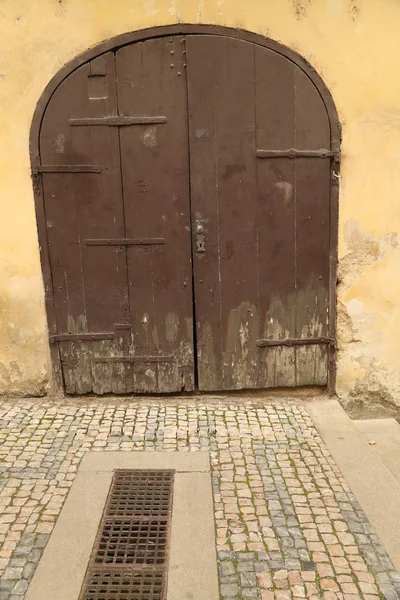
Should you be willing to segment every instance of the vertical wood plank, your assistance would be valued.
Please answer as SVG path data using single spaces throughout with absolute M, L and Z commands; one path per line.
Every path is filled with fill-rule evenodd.
M 98 93 L 93 93 L 91 63 L 80 67 L 57 89 L 45 114 L 41 131 L 40 146 L 41 162 L 45 165 L 99 165 L 102 173 L 43 173 L 43 186 L 55 299 L 57 328 L 59 333 L 112 332 L 115 323 L 129 322 L 129 312 L 125 248 L 86 246 L 85 240 L 91 238 L 112 238 L 125 236 L 121 186 L 118 132 L 115 128 L 101 127 L 70 127 L 68 119 L 76 117 L 98 117 L 117 114 L 114 55 L 109 53 L 95 60 L 102 63 L 95 77 L 102 84 L 97 87 Z M 101 388 L 102 393 L 124 389 L 131 391 L 131 385 L 121 384 L 121 378 L 125 379 L 125 366 L 115 378 L 98 368 L 93 372 L 90 357 L 95 355 L 108 356 L 124 352 L 117 342 L 101 344 L 74 342 L 74 344 L 60 343 L 61 359 L 67 361 L 76 359 L 78 366 L 69 372 L 69 379 L 74 372 L 77 379 L 77 394 Z
M 296 297 L 295 282 L 296 245 L 295 232 L 295 204 L 296 198 L 294 160 L 285 158 L 256 159 L 257 168 L 258 238 L 259 249 L 258 258 L 258 269 L 260 285 L 260 314 L 261 324 L 260 337 L 275 340 L 294 337 L 295 331 Z M 278 150 L 285 150 L 294 146 L 295 113 L 294 108 L 294 65 L 282 56 L 265 48 L 257 47 L 255 52 L 256 60 L 256 146 L 261 149 Z M 265 387 L 291 386 L 295 384 L 295 349 L 288 347 L 272 347 L 259 350 L 260 386 Z
M 183 37 L 176 37 L 153 39 L 122 48 L 116 54 L 118 81 L 118 106 L 121 115 L 142 116 L 166 116 L 167 124 L 145 125 L 120 128 L 125 220 L 127 238 L 164 238 L 166 244 L 155 246 L 131 246 L 128 250 L 129 295 L 133 334 L 133 350 L 135 355 L 148 356 L 173 355 L 173 362 L 134 363 L 135 392 L 174 392 L 194 389 L 194 375 L 192 316 L 192 290 L 189 200 L 189 173 L 185 45 Z
M 91 366 L 91 358 L 92 354 L 90 344 L 86 342 L 62 342 L 60 350 L 61 352 L 61 361 L 65 390 L 67 394 L 85 394 L 93 391 L 93 384 Z
M 191 181 L 192 219 L 194 229 L 199 218 L 204 224 L 205 252 L 197 251 L 197 234 L 194 230 L 194 282 L 196 304 L 199 387 L 203 390 L 252 388 L 258 386 L 257 354 L 256 341 L 259 327 L 257 265 L 255 258 L 257 254 L 255 189 L 255 159 L 254 46 L 244 41 L 214 36 L 187 36 L 189 114 L 190 123 Z
M 215 137 L 217 118 L 215 107 L 215 93 L 216 77 L 214 65 L 216 49 L 214 37 L 208 37 L 206 45 L 202 43 L 202 36 L 197 37 L 188 36 L 186 42 L 188 71 L 188 97 L 191 209 L 194 286 L 194 295 L 196 326 L 198 383 L 200 390 L 213 390 L 222 389 L 224 384 L 222 303 L 222 287 L 219 279 L 221 256 L 219 240 L 218 155 Z M 204 228 L 205 252 L 197 252 L 197 226 Z
M 296 282 L 297 292 L 296 337 L 328 337 L 329 279 L 329 257 L 330 237 L 329 233 L 330 199 L 330 159 L 298 158 L 296 162 Z M 295 78 L 296 133 L 296 147 L 312 149 L 330 147 L 330 127 L 326 110 L 317 91 L 305 73 L 297 68 Z M 327 346 L 300 346 L 296 350 L 296 385 L 327 384 Z

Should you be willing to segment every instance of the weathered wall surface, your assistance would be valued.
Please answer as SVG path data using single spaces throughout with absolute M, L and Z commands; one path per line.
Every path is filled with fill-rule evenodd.
M 179 22 L 216 24 L 247 29 L 277 40 L 302 54 L 318 71 L 332 92 L 343 128 L 343 153 L 340 202 L 339 331 L 338 392 L 344 399 L 400 405 L 400 251 L 398 245 L 400 226 L 400 47 L 397 40 L 400 27 L 400 2 L 394 0 L 204 0 L 93 0 L 2 0 L 0 7 L 0 29 L 2 36 L 0 61 L 0 394 L 41 395 L 49 391 L 50 367 L 42 283 L 28 150 L 29 131 L 34 108 L 46 84 L 63 65 L 79 53 L 107 38 L 136 29 Z

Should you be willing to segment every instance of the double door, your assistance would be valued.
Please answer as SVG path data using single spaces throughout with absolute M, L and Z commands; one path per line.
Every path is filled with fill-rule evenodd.
M 320 95 L 304 71 L 281 54 L 249 42 L 216 35 L 191 35 L 154 38 L 109 52 L 78 68 L 58 87 L 47 107 L 41 128 L 40 155 L 55 316 L 49 342 L 57 346 L 66 393 L 170 393 L 197 389 L 205 391 L 327 384 L 329 338 L 329 236 L 331 164 L 329 119 Z

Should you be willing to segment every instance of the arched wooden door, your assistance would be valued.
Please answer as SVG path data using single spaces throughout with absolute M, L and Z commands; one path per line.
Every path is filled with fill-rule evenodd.
M 334 347 L 334 299 L 331 291 L 336 267 L 335 208 L 332 199 L 332 176 L 339 140 L 334 138 L 327 108 L 320 91 L 305 70 L 278 50 L 230 35 L 189 33 L 155 37 L 108 51 L 78 67 L 54 90 L 41 121 L 39 150 L 34 172 L 41 178 L 45 224 L 43 257 L 51 276 L 49 325 L 54 356 L 59 356 L 65 390 L 69 393 L 159 393 L 198 390 L 223 390 L 306 385 L 326 385 Z

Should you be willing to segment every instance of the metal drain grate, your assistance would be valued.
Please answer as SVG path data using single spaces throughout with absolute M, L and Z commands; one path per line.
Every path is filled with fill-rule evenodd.
M 126 600 L 153 600 L 165 597 L 164 592 L 165 586 L 163 574 L 160 572 L 124 573 L 108 572 L 100 572 L 94 571 L 89 580 L 83 597 L 88 600 L 107 600 L 111 599 Z
M 166 596 L 166 586 L 171 513 L 172 509 L 173 471 L 117 470 L 114 475 L 106 504 L 89 563 L 79 600 L 164 600 Z
M 122 471 L 116 471 L 113 486 L 111 490 L 109 502 L 109 516 L 125 516 L 129 517 L 134 516 L 168 516 L 170 508 L 170 495 L 171 475 L 171 471 L 136 471 L 135 477 L 131 476 L 132 471 Z
M 167 521 L 163 520 L 153 521 L 154 520 L 141 521 L 121 519 L 115 519 L 113 520 L 108 520 L 104 523 L 95 558 L 96 564 L 100 563 L 109 564 L 137 564 L 162 565 L 165 561 L 168 527 Z

